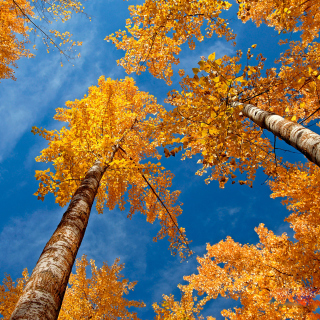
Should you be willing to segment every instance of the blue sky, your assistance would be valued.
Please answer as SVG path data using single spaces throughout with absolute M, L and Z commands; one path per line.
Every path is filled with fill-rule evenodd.
M 84 16 L 74 17 L 70 22 L 60 27 L 72 32 L 76 40 L 84 42 L 79 51 L 82 57 L 60 67 L 60 55 L 56 52 L 46 53 L 45 47 L 37 39 L 38 49 L 35 58 L 19 60 L 16 74 L 17 81 L 3 80 L 0 84 L 0 135 L 0 193 L 2 208 L 0 219 L 0 276 L 9 273 L 14 279 L 20 276 L 25 267 L 31 272 L 43 248 L 57 226 L 65 209 L 55 204 L 53 196 L 49 195 L 44 202 L 38 200 L 33 194 L 38 188 L 33 172 L 46 168 L 45 164 L 36 163 L 34 159 L 46 145 L 45 141 L 31 133 L 31 126 L 59 129 L 62 125 L 52 119 L 56 108 L 63 106 L 65 101 L 83 98 L 89 86 L 97 84 L 97 79 L 102 75 L 116 79 L 123 79 L 127 74 L 115 63 L 124 53 L 116 50 L 112 44 L 102 40 L 109 34 L 124 28 L 125 20 L 129 17 L 128 6 L 142 1 L 99 0 L 85 3 L 86 11 L 92 18 L 91 22 Z M 179 298 L 178 284 L 183 282 L 183 276 L 196 272 L 196 255 L 204 255 L 206 242 L 213 244 L 229 236 L 242 243 L 256 243 L 258 239 L 253 228 L 263 223 L 277 234 L 285 232 L 292 235 L 289 225 L 282 220 L 289 214 L 278 199 L 270 199 L 270 189 L 263 183 L 266 177 L 260 171 L 252 189 L 245 186 L 227 184 L 225 189 L 219 189 L 217 181 L 206 186 L 203 178 L 194 174 L 198 166 L 195 159 L 182 162 L 177 158 L 163 159 L 164 165 L 176 175 L 172 189 L 182 190 L 180 199 L 183 204 L 183 213 L 178 223 L 186 229 L 188 238 L 192 240 L 191 249 L 196 253 L 186 261 L 181 263 L 179 258 L 170 255 L 167 241 L 151 242 L 160 227 L 156 223 L 152 225 L 146 222 L 143 216 L 136 214 L 131 221 L 126 218 L 127 212 L 116 210 L 99 215 L 93 209 L 85 236 L 78 255 L 86 254 L 89 259 L 94 259 L 99 268 L 104 260 L 111 264 L 118 256 L 125 263 L 124 276 L 132 281 L 138 281 L 134 292 L 129 294 L 128 299 L 143 300 L 148 307 L 137 310 L 140 319 L 152 319 L 154 314 L 151 306 L 153 302 L 160 302 L 163 294 L 173 293 Z M 270 67 L 279 55 L 277 44 L 279 37 L 273 30 L 264 26 L 257 28 L 251 23 L 242 24 L 231 9 L 227 16 L 234 17 L 230 25 L 238 35 L 236 48 L 215 37 L 196 44 L 196 50 L 190 51 L 185 47 L 179 67 L 190 73 L 202 56 L 207 56 L 215 50 L 217 57 L 232 53 L 241 48 L 245 52 L 253 43 L 257 44 L 256 53 L 262 52 L 268 58 L 266 66 Z M 161 104 L 165 100 L 167 91 L 178 88 L 179 77 L 176 73 L 172 87 L 146 73 L 140 76 L 132 75 L 140 89 L 155 95 Z M 222 319 L 219 312 L 224 308 L 236 305 L 230 300 L 218 299 L 208 306 L 204 313 Z M 286 154 L 285 159 L 289 161 L 304 160 L 302 156 L 291 157 Z

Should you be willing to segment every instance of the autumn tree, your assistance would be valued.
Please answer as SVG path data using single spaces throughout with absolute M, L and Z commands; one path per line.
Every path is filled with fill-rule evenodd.
M 256 230 L 260 242 L 256 245 L 242 245 L 236 242 L 230 237 L 214 245 L 207 244 L 207 253 L 202 257 L 197 258 L 199 264 L 197 273 L 184 277 L 188 284 L 180 287 L 182 294 L 181 302 L 175 301 L 173 296 L 165 296 L 161 307 L 154 305 L 155 313 L 163 315 L 175 315 L 177 311 L 177 306 L 185 303 L 186 295 L 192 296 L 187 303 L 189 307 L 200 312 L 206 304 L 220 297 L 229 298 L 239 301 L 239 307 L 222 310 L 221 315 L 227 319 L 319 319 L 319 314 L 314 313 L 320 303 L 316 298 L 320 291 L 318 271 L 319 267 L 319 253 L 317 242 L 311 243 L 303 243 L 305 241 L 291 242 L 286 234 L 278 236 L 261 224 Z M 184 317 L 176 317 L 171 319 L 181 319 Z M 166 317 L 158 317 L 163 320 Z M 183 312 L 181 307 L 178 311 Z
M 123 279 L 121 272 L 124 268 L 124 264 L 119 264 L 119 259 L 116 259 L 112 266 L 108 266 L 105 262 L 101 268 L 97 268 L 94 260 L 90 260 L 91 272 L 92 276 L 88 279 L 86 269 L 89 263 L 85 255 L 80 259 L 76 259 L 76 273 L 70 275 L 69 286 L 66 291 L 59 316 L 58 320 L 79 319 L 100 319 L 104 317 L 108 317 L 108 319 L 138 319 L 135 312 L 129 312 L 128 308 L 133 307 L 137 308 L 144 307 L 144 303 L 132 300 L 129 300 L 125 298 L 129 291 L 134 289 L 136 282 L 129 282 L 128 279 Z M 8 320 L 29 278 L 27 270 L 25 268 L 22 278 L 13 281 L 8 274 L 0 287 L 0 314 L 4 320 Z
M 54 21 L 60 21 L 64 22 L 70 19 L 73 13 L 83 13 L 83 7 L 81 3 L 75 0 L 61 1 L 56 1 L 36 0 L 31 2 L 27 0 L 9 0 L 11 1 L 0 0 L 0 18 L 1 22 L 0 31 L 0 79 L 15 79 L 14 74 L 14 70 L 17 66 L 17 61 L 22 57 L 32 57 L 35 55 L 28 49 L 27 45 L 30 41 L 30 34 L 41 34 L 43 40 L 48 50 L 53 46 L 62 54 L 67 58 L 71 58 L 71 53 L 75 45 L 81 45 L 81 42 L 75 42 L 72 38 L 70 32 L 62 32 L 52 29 L 47 30 L 46 25 L 50 24 Z
M 188 157 L 199 153 L 202 157 L 203 168 L 197 172 L 202 175 L 209 167 L 214 168 L 207 181 L 218 179 L 222 187 L 228 179 L 234 182 L 234 171 L 247 172 L 247 178 L 238 182 L 251 185 L 258 167 L 271 164 L 273 146 L 268 139 L 262 137 L 262 129 L 266 128 L 305 154 L 309 160 L 317 163 L 316 157 L 318 138 L 309 131 L 266 112 L 268 111 L 295 122 L 299 119 L 305 124 L 317 117 L 319 76 L 318 67 L 318 43 L 314 42 L 319 30 L 319 18 L 317 1 L 292 1 L 281 3 L 272 0 L 265 2 L 257 1 L 252 4 L 247 1 L 239 1 L 238 17 L 244 22 L 251 18 L 258 26 L 263 22 L 282 33 L 300 31 L 302 41 L 291 41 L 290 46 L 277 61 L 280 66 L 279 71 L 275 68 L 265 70 L 263 75 L 265 57 L 260 54 L 256 55 L 257 63 L 252 63 L 254 44 L 248 50 L 246 56 L 246 67 L 241 64 L 245 58 L 240 49 L 234 57 L 225 56 L 221 59 L 215 59 L 214 53 L 207 58 L 203 57 L 197 68 L 193 68 L 194 77 L 184 76 L 184 71 L 180 70 L 182 90 L 170 92 L 168 101 L 176 108 L 169 114 L 169 119 L 162 128 L 163 132 L 162 143 L 171 145 L 181 141 L 186 151 L 183 157 Z M 227 26 L 228 21 L 221 16 L 223 11 L 230 8 L 231 4 L 226 1 L 173 1 L 146 1 L 143 5 L 129 6 L 131 19 L 127 20 L 127 30 L 110 35 L 106 39 L 112 41 L 118 49 L 125 49 L 125 57 L 118 61 L 128 73 L 135 72 L 139 73 L 147 69 L 156 77 L 164 79 L 167 83 L 171 84 L 172 64 L 179 64 L 178 56 L 182 44 L 188 40 L 190 49 L 195 48 L 195 39 L 202 41 L 204 36 L 202 26 L 207 21 L 206 37 L 211 37 L 214 32 L 219 36 L 225 36 L 227 40 L 236 39 L 231 29 Z M 178 151 L 178 145 L 171 151 L 165 151 L 168 156 Z M 287 41 L 280 40 L 279 45 L 285 45 Z M 177 134 L 183 136 L 183 141 L 177 138 Z
M 75 319 L 131 319 L 138 320 L 136 312 L 130 312 L 128 308 L 140 308 L 145 306 L 143 302 L 125 299 L 125 295 L 129 295 L 129 291 L 133 290 L 137 282 L 129 282 L 128 279 L 123 279 L 121 272 L 124 268 L 124 264 L 119 264 L 120 259 L 116 259 L 111 268 L 104 262 L 102 268 L 97 268 L 94 260 L 90 260 L 91 272 L 91 277 L 87 279 L 86 268 L 89 264 L 85 256 L 76 261 L 76 274 L 71 274 L 69 282 L 70 286 L 67 289 L 62 305 L 61 311 L 58 319 L 64 320 Z
M 319 33 L 319 1 L 255 1 L 239 0 L 238 16 L 244 23 L 250 19 L 258 25 L 264 23 L 276 29 L 283 36 L 289 32 L 299 32 L 301 39 L 296 41 L 280 40 L 279 44 L 286 48 L 276 62 L 278 67 L 265 70 L 264 63 L 266 59 L 262 54 L 255 54 L 256 43 L 244 54 L 239 49 L 234 57 L 227 56 L 217 59 L 214 53 L 201 59 L 193 69 L 194 76 L 186 76 L 184 71 L 180 70 L 182 89 L 169 92 L 168 101 L 175 107 L 166 116 L 160 127 L 162 131 L 159 141 L 165 146 L 165 156 L 173 155 L 184 148 L 183 158 L 201 155 L 202 167 L 197 174 L 203 174 L 210 170 L 207 182 L 217 178 L 222 188 L 228 180 L 251 186 L 258 168 L 263 166 L 265 173 L 275 179 L 271 184 L 273 196 L 282 196 L 293 212 L 287 219 L 296 233 L 296 241 L 290 241 L 286 235 L 276 236 L 262 225 L 257 230 L 260 240 L 257 246 L 240 245 L 230 238 L 208 248 L 208 254 L 200 260 L 199 274 L 186 278 L 190 283 L 189 290 L 197 290 L 200 294 L 205 293 L 200 305 L 220 295 L 241 300 L 243 307 L 232 311 L 224 311 L 223 315 L 232 319 L 275 318 L 313 319 L 318 302 L 314 299 L 319 289 L 317 273 L 319 257 L 317 204 L 311 209 L 317 195 L 318 168 L 311 164 L 301 166 L 284 164 L 274 153 L 276 144 L 263 136 L 263 129 L 267 129 L 300 151 L 311 161 L 319 166 L 319 136 L 301 125 L 318 118 L 319 104 L 319 44 L 315 41 Z M 188 41 L 191 49 L 195 47 L 195 39 L 201 41 L 203 37 L 201 27 L 206 21 L 209 26 L 207 36 L 211 37 L 214 31 L 220 30 L 219 36 L 225 36 L 227 40 L 236 39 L 221 15 L 222 10 L 230 8 L 231 4 L 225 1 L 170 1 L 147 1 L 142 5 L 130 7 L 131 19 L 127 21 L 127 31 L 116 32 L 106 38 L 125 51 L 125 57 L 118 61 L 128 73 L 148 70 L 155 76 L 171 84 L 172 64 L 179 64 L 178 56 L 182 44 Z M 175 317 L 182 303 L 175 303 L 173 297 L 165 297 L 164 307 L 156 307 L 159 317 Z M 248 174 L 245 178 L 237 177 L 239 172 Z M 195 308 L 191 300 L 188 307 Z
M 264 65 L 262 56 L 258 55 L 259 62 L 257 67 L 247 67 L 241 72 L 240 60 L 242 55 L 239 51 L 235 57 L 229 57 L 225 56 L 221 59 L 216 59 L 214 54 L 210 55 L 208 59 L 204 58 L 199 63 L 199 67 L 193 69 L 194 77 L 185 76 L 181 82 L 182 92 L 175 90 L 171 91 L 168 100 L 175 108 L 167 114 L 166 119 L 162 124 L 163 132 L 161 144 L 165 145 L 182 144 L 185 150 L 182 158 L 191 157 L 196 154 L 201 154 L 203 167 L 197 173 L 202 174 L 211 169 L 207 182 L 214 179 L 219 180 L 222 187 L 229 180 L 236 182 L 236 171 L 246 172 L 247 177 L 238 179 L 241 184 L 245 183 L 251 186 L 258 168 L 262 166 L 267 174 L 274 175 L 276 167 L 282 163 L 274 154 L 276 145 L 263 135 L 263 128 L 268 130 L 304 154 L 308 159 L 320 166 L 319 149 L 319 135 L 304 127 L 296 122 L 298 117 L 304 117 L 305 124 L 317 116 L 318 103 L 310 104 L 310 108 L 306 108 L 307 103 L 315 102 L 319 80 L 311 67 L 309 83 L 305 84 L 303 79 L 297 80 L 292 88 L 287 90 L 283 89 L 284 79 L 269 80 L 269 75 L 265 78 L 260 76 Z M 256 91 L 256 85 L 266 91 L 268 99 L 257 92 L 257 98 L 252 96 Z M 257 99 L 257 106 L 236 101 L 240 98 L 244 101 Z M 285 117 L 271 113 L 278 109 Z M 269 81 L 277 82 L 279 86 L 272 87 Z M 166 154 L 170 157 L 170 152 L 165 149 Z M 280 75 L 288 76 L 281 70 Z M 301 83 L 304 88 L 297 90 Z M 301 92 L 305 93 L 301 98 Z
M 173 175 L 169 171 L 165 171 L 160 162 L 146 162 L 146 158 L 161 159 L 157 149 L 157 138 L 158 132 L 154 129 L 160 121 L 165 111 L 156 101 L 154 97 L 145 92 L 140 92 L 129 77 L 121 81 L 115 81 L 101 77 L 97 86 L 89 87 L 89 94 L 82 99 L 66 103 L 66 108 L 58 108 L 54 119 L 68 123 L 68 128 L 62 126 L 61 131 L 33 128 L 33 132 L 40 135 L 48 141 L 48 147 L 43 150 L 37 161 L 51 162 L 53 167 L 46 170 L 36 172 L 36 177 L 40 182 L 36 195 L 42 200 L 48 192 L 53 193 L 58 204 L 64 206 L 70 201 L 69 206 L 55 232 L 45 247 L 10 319 L 45 317 L 49 319 L 57 319 L 73 263 L 85 232 L 92 205 L 95 199 L 98 213 L 102 213 L 105 207 L 112 211 L 117 204 L 122 211 L 126 202 L 129 204 L 129 219 L 137 210 L 146 216 L 148 222 L 152 223 L 158 218 L 161 228 L 155 240 L 168 237 L 173 252 L 180 251 L 181 256 L 188 245 L 183 229 L 177 226 L 177 217 L 181 212 L 181 208 L 176 203 L 179 191 L 169 192 Z
M 167 83 L 171 83 L 172 65 L 180 63 L 177 57 L 181 51 L 181 44 L 188 42 L 190 50 L 195 48 L 195 40 L 202 42 L 205 36 L 209 38 L 215 34 L 219 37 L 225 37 L 227 41 L 236 39 L 236 35 L 228 26 L 228 20 L 222 17 L 224 12 L 230 9 L 232 4 L 227 1 L 214 0 L 188 1 L 162 0 L 158 1 L 146 0 L 143 5 L 129 6 L 131 19 L 126 20 L 126 31 L 119 31 L 106 37 L 106 40 L 113 42 L 117 49 L 125 50 L 125 56 L 117 62 L 123 66 L 128 73 L 135 72 L 139 73 L 148 69 L 153 76 L 164 79 Z M 300 32 L 303 45 L 309 44 L 318 37 L 320 22 L 318 11 L 319 1 L 291 0 L 284 2 L 280 2 L 273 0 L 261 1 L 237 0 L 238 6 L 238 16 L 244 23 L 251 19 L 258 26 L 263 23 L 275 28 L 279 33 Z M 200 28 L 206 23 L 206 30 Z
M 194 295 L 194 291 L 190 286 L 186 286 L 178 285 L 181 291 L 181 300 L 176 302 L 173 295 L 168 296 L 163 294 L 163 300 L 160 305 L 160 306 L 156 303 L 153 304 L 153 308 L 156 315 L 155 320 L 162 320 L 166 319 L 171 320 L 187 319 L 194 320 L 200 320 L 205 318 L 200 313 L 203 308 L 203 306 L 197 303 L 198 298 Z M 216 319 L 210 316 L 206 320 L 214 320 Z
M 222 315 L 229 319 L 282 319 L 286 318 L 297 319 L 319 319 L 319 314 L 315 312 L 319 305 L 318 297 L 320 290 L 320 279 L 318 274 L 320 245 L 319 236 L 319 167 L 309 162 L 303 164 L 293 164 L 287 163 L 277 168 L 277 177 L 269 182 L 272 192 L 272 197 L 284 197 L 283 203 L 292 212 L 286 220 L 294 232 L 294 241 L 290 240 L 285 233 L 278 236 L 261 224 L 256 230 L 260 242 L 256 245 L 242 245 L 236 242 L 230 236 L 225 240 L 213 245 L 207 244 L 207 252 L 204 257 L 198 257 L 198 272 L 183 278 L 190 283 L 180 287 L 182 294 L 181 302 L 174 302 L 174 296 L 164 297 L 164 303 L 161 308 L 157 307 L 155 311 L 162 314 L 175 314 L 176 306 L 184 301 L 185 292 L 193 292 L 193 297 L 198 300 L 197 304 L 191 300 L 189 305 L 198 310 L 206 304 L 220 296 L 240 301 L 242 306 L 234 309 L 222 310 Z M 168 298 L 171 303 L 167 304 Z

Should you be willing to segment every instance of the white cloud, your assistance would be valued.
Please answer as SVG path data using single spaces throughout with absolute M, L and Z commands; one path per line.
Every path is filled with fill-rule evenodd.
M 41 119 L 48 110 L 50 103 L 56 96 L 68 76 L 71 72 L 71 68 L 68 66 L 65 68 L 57 67 L 58 61 L 58 56 L 53 54 L 35 65 L 31 65 L 34 60 L 30 61 L 23 61 L 19 64 L 20 68 L 16 75 L 18 80 L 14 83 L 11 80 L 3 81 L 0 87 L 0 93 L 3 98 L 1 103 L 0 116 L 2 120 L 2 125 L 0 128 L 0 134 L 2 138 L 0 144 L 0 161 L 2 161 L 8 156 L 24 133 L 31 130 L 31 126 Z M 37 74 L 37 77 L 29 77 L 28 74 Z
M 183 279 L 183 277 L 196 273 L 197 266 L 198 264 L 196 260 L 197 256 L 203 256 L 205 252 L 206 245 L 203 245 L 192 248 L 194 254 L 189 258 L 185 261 L 181 261 L 177 258 L 165 264 L 165 267 L 161 271 L 157 270 L 157 274 L 153 274 L 154 279 L 158 279 L 153 283 L 155 283 L 152 290 L 152 301 L 161 302 L 163 294 L 169 295 L 175 291 L 177 292 L 177 283 L 182 283 L 180 284 L 186 283 Z M 177 296 L 176 299 L 180 299 L 180 296 Z
M 284 233 L 285 233 L 289 236 L 291 241 L 294 241 L 293 237 L 294 233 L 293 229 L 291 228 L 289 223 L 283 223 L 277 227 L 274 231 L 275 234 L 279 236 L 280 236 Z
M 31 214 L 26 214 L 20 218 L 14 218 L 9 221 L 0 232 L 0 250 L 1 254 L 0 259 L 0 269 L 9 272 L 9 269 L 19 273 L 12 276 L 14 277 L 20 277 L 22 270 L 27 267 L 30 274 L 35 265 L 35 261 L 37 261 L 45 245 L 57 226 L 62 216 L 63 210 L 61 208 L 52 211 L 42 210 L 38 210 Z
M 116 210 L 99 215 L 94 208 L 90 216 L 88 226 L 78 254 L 78 258 L 85 254 L 91 259 L 96 260 L 99 267 L 105 260 L 111 265 L 116 258 L 120 257 L 122 263 L 127 263 L 134 271 L 131 276 L 144 274 L 146 269 L 146 255 L 147 247 L 152 239 L 148 232 L 156 228 L 142 228 L 141 224 L 151 225 L 146 222 L 141 220 L 145 217 L 139 217 L 140 219 L 133 217 L 131 222 L 126 216 L 126 213 Z M 13 278 L 20 276 L 21 272 L 26 266 L 31 273 L 43 249 L 58 225 L 67 207 L 62 208 L 58 208 L 52 211 L 44 209 L 38 210 L 30 214 L 26 214 L 20 218 L 14 218 L 9 221 L 0 232 L 0 269 L 6 272 L 13 269 L 20 274 L 15 274 Z
M 133 216 L 131 221 L 126 217 L 127 213 L 118 210 L 110 211 L 106 209 L 104 213 L 99 215 L 94 209 L 91 215 L 87 230 L 78 254 L 79 258 L 82 254 L 86 254 L 89 258 L 99 262 L 106 261 L 111 265 L 115 259 L 120 257 L 120 262 L 129 264 L 130 268 L 134 269 L 132 276 L 144 274 L 146 270 L 146 256 L 147 246 L 152 240 L 150 234 L 150 226 L 141 216 Z M 149 227 L 149 228 L 143 228 L 142 225 Z
M 76 98 L 81 99 L 87 91 L 89 86 L 97 83 L 97 79 L 102 73 L 99 62 L 94 63 L 95 67 L 85 68 L 88 60 L 96 54 L 99 54 L 99 50 L 94 49 L 93 42 L 96 41 L 97 25 L 92 24 L 87 28 L 81 29 L 84 23 L 89 23 L 88 21 L 84 22 L 81 18 L 74 17 L 72 25 L 68 26 L 71 32 L 76 29 L 81 30 L 81 38 L 84 39 L 83 46 L 78 48 L 82 55 L 81 59 L 71 60 L 69 64 L 61 55 L 54 50 L 48 54 L 43 52 L 45 47 L 37 41 L 39 49 L 36 53 L 36 57 L 32 59 L 22 59 L 18 61 L 18 68 L 15 74 L 17 81 L 7 80 L 2 80 L 0 88 L 1 101 L 0 108 L 0 117 L 2 120 L 2 124 L 0 128 L 0 134 L 2 138 L 0 142 L 0 163 L 7 158 L 20 140 L 24 133 L 30 132 L 32 126 L 37 125 L 42 121 L 45 116 L 53 117 L 56 108 L 63 106 L 65 101 Z M 114 63 L 114 58 L 110 57 L 108 60 Z M 60 61 L 65 65 L 60 67 Z M 116 70 L 112 72 L 116 75 Z

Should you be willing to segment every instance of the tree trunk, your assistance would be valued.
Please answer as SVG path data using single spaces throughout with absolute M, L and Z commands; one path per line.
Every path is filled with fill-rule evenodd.
M 233 106 L 243 105 L 242 114 L 250 119 L 260 127 L 266 129 L 274 134 L 299 151 L 306 156 L 306 158 L 320 167 L 320 135 L 319 135 L 297 123 L 285 119 L 280 116 L 260 109 L 250 104 L 244 104 L 237 102 L 232 102 Z
M 92 205 L 94 201 L 100 182 L 105 170 L 101 163 L 97 161 L 90 169 L 87 173 L 79 188 L 76 191 L 72 198 L 69 206 L 56 230 L 45 247 L 27 284 L 11 316 L 10 320 L 25 319 L 32 320 L 43 319 L 54 320 L 58 318 L 59 313 L 70 275 L 75 259 L 86 229 Z

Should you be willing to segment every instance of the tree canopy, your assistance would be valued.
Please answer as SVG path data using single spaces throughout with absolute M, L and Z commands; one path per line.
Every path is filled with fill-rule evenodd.
M 274 1 L 238 1 L 238 16 L 244 23 L 251 20 L 258 26 L 263 23 L 276 29 L 282 36 L 278 45 L 286 48 L 276 62 L 279 66 L 265 69 L 266 56 L 254 53 L 257 46 L 253 43 L 244 56 L 241 49 L 233 56 L 225 55 L 217 60 L 214 53 L 202 58 L 193 69 L 193 76 L 185 75 L 185 70 L 179 70 L 181 90 L 171 90 L 166 101 L 174 106 L 161 124 L 162 135 L 160 139 L 167 157 L 177 154 L 179 144 L 185 149 L 181 159 L 200 155 L 201 168 L 196 173 L 200 175 L 208 173 L 206 181 L 218 180 L 222 188 L 228 180 L 251 186 L 259 166 L 271 178 L 270 185 L 273 192 L 272 197 L 286 197 L 285 203 L 293 212 L 287 219 L 295 233 L 296 241 L 289 241 L 287 235 L 277 236 L 262 225 L 256 228 L 260 241 L 258 245 L 240 245 L 230 238 L 215 245 L 207 245 L 207 253 L 204 258 L 198 258 L 200 265 L 198 269 L 199 274 L 186 277 L 190 288 L 183 290 L 181 304 L 176 304 L 172 297 L 166 296 L 163 308 L 155 307 L 158 315 L 176 316 L 177 309 L 182 310 L 189 292 L 195 289 L 200 294 L 206 294 L 198 305 L 202 306 L 211 299 L 216 299 L 219 295 L 240 300 L 243 307 L 230 311 L 223 311 L 222 315 L 231 319 L 272 318 L 278 319 L 289 318 L 301 319 L 318 317 L 313 313 L 318 305 L 315 297 L 318 293 L 318 278 L 316 272 L 318 268 L 318 241 L 316 192 L 318 168 L 309 163 L 305 165 L 285 164 L 282 159 L 277 157 L 275 144 L 263 132 L 264 126 L 258 122 L 252 123 L 242 109 L 248 101 L 260 110 L 272 112 L 294 122 L 306 124 L 319 117 L 319 79 L 318 58 L 319 10 L 317 2 L 301 1 L 278 2 Z M 127 20 L 127 31 L 118 32 L 107 37 L 120 49 L 125 50 L 125 57 L 118 61 L 128 73 L 144 71 L 148 68 L 151 74 L 171 84 L 172 64 L 179 64 L 180 46 L 188 40 L 190 50 L 195 48 L 195 37 L 200 43 L 203 39 L 201 27 L 205 20 L 211 21 L 206 36 L 211 37 L 214 31 L 228 40 L 238 40 L 231 29 L 227 27 L 228 19 L 223 18 L 222 9 L 229 9 L 232 5 L 225 1 L 210 2 L 206 1 L 147 1 L 141 6 L 130 7 L 131 20 Z M 289 141 L 285 133 L 290 124 L 289 120 L 277 135 L 304 153 L 305 149 L 300 149 L 297 142 Z M 299 31 L 300 40 L 290 40 L 290 35 L 285 39 L 284 34 Z M 308 144 L 316 141 L 316 134 L 301 138 Z M 189 310 L 194 310 L 194 299 L 188 299 Z M 246 171 L 246 180 L 236 177 Z M 172 54 L 160 56 L 168 49 Z M 313 146 L 314 155 L 318 153 L 318 148 Z M 286 304 L 287 298 L 291 303 Z
M 0 0 L 0 17 L 1 21 L 0 32 L 0 79 L 15 79 L 14 74 L 14 70 L 17 66 L 17 61 L 22 57 L 32 57 L 36 54 L 30 52 L 27 44 L 31 42 L 30 35 L 41 35 L 43 41 L 47 47 L 47 52 L 53 46 L 62 54 L 68 58 L 72 57 L 69 53 L 75 45 L 81 45 L 81 42 L 77 42 L 72 39 L 70 32 L 62 32 L 58 30 L 52 29 L 47 30 L 46 25 L 51 24 L 55 21 L 65 22 L 70 19 L 73 13 L 82 13 L 84 8 L 81 2 L 72 0 L 60 1 L 33 0 L 31 3 L 27 0 L 11 0 L 13 1 Z
M 116 259 L 111 267 L 105 261 L 100 269 L 96 267 L 94 259 L 89 262 L 84 255 L 76 261 L 76 274 L 71 274 L 69 282 L 70 286 L 67 288 L 58 320 L 81 319 L 100 319 L 104 317 L 111 319 L 138 319 L 136 313 L 128 311 L 130 307 L 139 308 L 144 307 L 144 303 L 139 301 L 129 300 L 125 298 L 134 287 L 136 283 L 123 278 L 121 272 L 124 268 L 124 264 L 119 264 L 120 260 Z M 27 269 L 24 269 L 22 277 L 15 281 L 7 274 L 0 288 L 0 314 L 4 320 L 8 320 L 20 295 L 29 278 Z M 91 270 L 91 277 L 87 276 L 87 268 L 90 264 Z
M 160 227 L 156 240 L 167 236 L 173 253 L 180 252 L 181 257 L 190 252 L 184 228 L 178 227 L 177 218 L 182 212 L 178 199 L 179 191 L 171 191 L 173 173 L 164 169 L 160 161 L 162 154 L 167 158 L 181 153 L 181 159 L 196 158 L 199 165 L 196 174 L 204 176 L 206 184 L 216 179 L 223 189 L 228 182 L 252 187 L 260 167 L 266 175 L 273 199 L 281 196 L 289 211 L 287 220 L 295 238 L 290 240 L 286 233 L 277 234 L 262 223 L 255 229 L 260 241 L 255 244 L 241 244 L 229 236 L 215 244 L 207 244 L 205 256 L 197 258 L 199 265 L 197 272 L 183 278 L 189 283 L 179 286 L 183 296 L 177 302 L 173 295 L 165 295 L 162 303 L 153 305 L 157 319 L 203 319 L 201 313 L 207 303 L 220 297 L 238 300 L 242 305 L 234 309 L 224 309 L 221 314 L 228 319 L 284 319 L 317 319 L 319 287 L 319 221 L 318 188 L 319 172 L 320 136 L 304 128 L 319 118 L 320 103 L 319 88 L 320 75 L 319 62 L 319 1 L 239 0 L 233 13 L 244 23 L 251 21 L 257 26 L 264 24 L 276 30 L 279 36 L 278 46 L 283 49 L 274 64 L 266 62 L 268 57 L 259 52 L 256 43 L 221 56 L 214 52 L 193 63 L 192 74 L 186 70 L 179 69 L 180 87 L 169 91 L 166 102 L 172 105 L 167 110 L 159 104 L 154 96 L 138 89 L 133 79 L 115 80 L 102 76 L 81 100 L 68 101 L 65 108 L 58 108 L 54 118 L 67 124 L 57 131 L 33 127 L 32 132 L 41 136 L 49 143 L 36 161 L 50 163 L 49 168 L 36 171 L 39 188 L 35 195 L 42 200 L 51 192 L 60 206 L 70 205 L 56 230 L 65 228 L 50 239 L 42 253 L 49 256 L 57 244 L 69 239 L 73 258 L 66 259 L 70 270 L 82 240 L 94 198 L 98 213 L 118 207 L 122 210 L 129 205 L 128 218 L 140 210 L 150 224 L 159 221 Z M 126 31 L 120 30 L 105 37 L 119 49 L 125 50 L 125 55 L 117 62 L 129 73 L 140 73 L 147 70 L 155 77 L 163 80 L 168 86 L 172 84 L 174 66 L 180 63 L 178 57 L 187 44 L 192 51 L 197 43 L 215 35 L 237 46 L 237 36 L 230 27 L 232 4 L 226 1 L 146 0 L 143 4 L 129 6 L 131 18 L 126 21 Z M 105 273 L 122 269 L 116 263 L 111 269 L 105 265 L 100 273 L 92 263 L 92 280 L 86 280 L 85 267 L 89 263 L 84 259 L 77 263 L 80 279 L 71 278 L 72 288 L 80 288 L 84 292 L 79 296 L 71 290 L 65 298 L 71 309 L 64 313 L 64 306 L 59 317 L 81 317 L 98 318 L 110 313 L 110 317 L 136 318 L 135 314 L 125 313 L 115 314 L 105 308 L 115 305 L 122 310 L 131 305 L 138 307 L 143 304 L 119 299 L 100 307 L 99 303 L 110 299 L 109 292 L 125 292 L 133 286 L 124 281 L 125 287 L 118 287 L 118 282 L 106 290 L 100 284 Z M 13 78 L 11 66 L 22 56 L 32 56 L 25 46 L 28 39 L 28 22 L 35 18 L 34 10 L 28 2 L 0 3 L 9 14 L 3 26 L 9 45 L 2 55 L 3 78 Z M 3 292 L 11 291 L 14 298 L 25 286 L 25 293 L 36 287 L 37 275 L 45 273 L 43 264 L 54 274 L 52 265 L 41 259 L 26 286 L 26 274 L 15 288 L 8 277 Z M 77 2 L 53 3 L 50 8 L 47 1 L 39 11 L 52 14 L 64 21 L 71 17 L 71 12 L 82 12 L 83 6 Z M 276 136 L 288 143 L 314 163 L 297 163 L 282 153 L 279 157 Z M 83 219 L 83 227 L 76 238 L 66 225 L 73 224 L 76 214 L 78 220 Z M 84 211 L 79 210 L 73 217 L 74 201 L 85 202 L 86 198 L 91 198 Z M 70 34 L 51 31 L 52 35 L 73 46 Z M 18 301 L 28 303 L 29 296 L 24 296 Z M 91 178 L 95 178 L 95 188 L 88 182 Z M 45 39 L 57 46 L 45 33 Z M 266 116 L 270 121 L 266 127 Z

